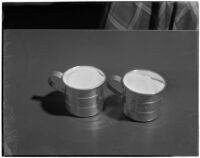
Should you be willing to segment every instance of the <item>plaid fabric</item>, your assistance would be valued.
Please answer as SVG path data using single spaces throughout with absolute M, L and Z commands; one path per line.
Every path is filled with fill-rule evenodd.
M 198 19 L 198 2 L 177 2 L 177 10 L 175 20 L 173 25 L 173 29 L 176 30 L 198 30 L 199 26 Z
M 105 28 L 106 29 L 128 30 L 132 30 L 136 29 L 145 30 L 151 29 L 166 30 L 170 29 L 179 30 L 188 30 L 192 29 L 193 30 L 198 29 L 198 2 L 173 2 L 167 1 L 169 2 L 113 2 L 110 9 L 106 23 Z

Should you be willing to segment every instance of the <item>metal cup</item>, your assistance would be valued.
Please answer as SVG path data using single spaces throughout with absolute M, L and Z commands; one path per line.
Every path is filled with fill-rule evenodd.
M 106 79 L 106 75 L 99 69 L 95 67 L 91 66 L 77 66 L 72 68 L 71 68 L 64 72 L 64 73 L 57 71 L 55 71 L 51 77 L 49 77 L 48 81 L 49 85 L 58 90 L 64 93 L 66 105 L 67 108 L 70 113 L 76 116 L 82 117 L 86 117 L 93 116 L 97 114 L 102 110 L 103 106 L 104 99 L 103 90 L 103 83 L 104 85 Z M 82 68 L 83 67 L 93 69 L 103 77 L 103 80 L 97 85 L 95 87 L 84 89 L 75 88 L 68 84 L 64 78 L 65 74 L 71 71 Z M 57 78 L 61 79 L 62 83 L 65 86 L 59 88 L 57 83 L 56 85 L 55 83 L 55 79 L 53 78 Z
M 140 70 L 133 70 L 127 73 L 123 76 L 123 78 L 117 75 L 112 76 L 111 79 L 112 80 L 116 81 L 121 84 L 123 88 L 123 92 L 121 92 L 112 86 L 111 82 L 108 82 L 108 88 L 116 94 L 122 98 L 122 102 L 124 106 L 123 111 L 126 116 L 132 119 L 137 121 L 144 122 L 151 121 L 157 118 L 160 114 L 161 105 L 162 105 L 163 92 L 166 86 L 166 82 L 162 76 L 157 73 L 152 71 L 139 69 Z M 135 72 L 137 71 L 141 71 L 144 76 L 148 76 L 153 79 L 163 84 L 163 88 L 161 89 L 157 92 L 153 94 L 141 93 L 133 90 L 129 88 L 127 84 L 125 84 L 124 79 L 127 75 L 129 73 Z

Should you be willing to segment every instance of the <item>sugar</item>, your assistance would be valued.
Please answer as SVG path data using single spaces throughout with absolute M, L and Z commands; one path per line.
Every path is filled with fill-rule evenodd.
M 132 71 L 125 76 L 124 79 L 124 84 L 130 89 L 135 92 L 141 93 L 144 94 L 155 94 L 162 90 L 163 89 L 165 85 L 164 81 L 161 76 L 159 76 L 156 74 L 152 72 L 143 70 L 135 70 L 137 71 Z
M 79 67 L 68 73 L 64 76 L 64 81 L 71 87 L 78 89 L 89 89 L 94 88 L 101 84 L 104 80 L 105 77 L 101 74 L 94 68 L 86 66 L 81 66 L 83 67 Z

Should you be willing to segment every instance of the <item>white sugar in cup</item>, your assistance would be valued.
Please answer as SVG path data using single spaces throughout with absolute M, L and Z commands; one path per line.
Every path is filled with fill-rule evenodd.
M 133 70 L 135 71 L 128 72 L 124 77 L 123 81 L 126 87 L 133 91 L 137 93 L 149 95 L 153 95 L 157 93 L 158 93 L 163 90 L 165 86 L 165 82 L 163 78 L 161 76 L 154 72 L 145 70 Z
M 73 88 L 78 89 L 84 90 L 91 89 L 95 88 L 102 84 L 105 80 L 105 75 L 98 69 L 94 67 L 88 66 L 78 66 L 76 67 L 71 69 L 64 73 L 63 80 L 67 85 Z
M 144 122 L 151 121 L 155 119 L 160 115 L 161 111 L 162 100 L 163 96 L 162 92 L 163 92 L 166 86 L 166 82 L 162 76 L 155 72 L 148 70 L 134 70 L 125 74 L 125 75 L 123 79 L 123 83 L 126 88 L 124 103 L 124 111 L 125 115 L 134 120 Z
M 137 69 L 138 70 L 133 70 L 127 73 L 122 77 L 121 77 L 117 75 L 112 76 L 112 80 L 121 84 L 123 88 L 123 92 L 121 92 L 110 83 L 112 82 L 108 82 L 108 88 L 116 94 L 120 96 L 122 98 L 122 102 L 124 106 L 123 110 L 125 115 L 130 118 L 134 120 L 144 122 L 151 121 L 157 118 L 160 114 L 162 102 L 163 95 L 162 91 L 163 92 L 166 86 L 166 82 L 162 76 L 155 72 L 149 70 Z
M 77 66 L 67 70 L 63 73 L 59 71 L 55 71 L 49 78 L 49 82 L 50 86 L 51 86 L 57 90 L 62 91 L 65 97 L 66 107 L 71 114 L 80 117 L 86 117 L 93 116 L 97 114 L 102 110 L 104 101 L 103 86 L 105 82 L 106 78 L 105 74 L 99 69 L 95 67 L 91 66 Z M 59 85 L 56 82 L 55 78 L 61 80 L 63 85 L 62 88 L 57 86 Z

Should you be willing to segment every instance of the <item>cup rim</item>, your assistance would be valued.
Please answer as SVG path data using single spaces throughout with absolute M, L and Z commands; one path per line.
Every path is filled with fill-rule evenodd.
M 72 67 L 68 69 L 63 73 L 62 80 L 64 84 L 70 88 L 77 90 L 83 91 L 88 90 L 92 90 L 97 88 L 104 84 L 105 80 L 106 80 L 106 76 L 104 72 L 98 68 L 94 66 L 84 65 L 77 65 L 79 66 Z M 97 70 L 98 73 L 103 76 L 103 80 L 100 82 L 95 86 L 91 88 L 77 88 L 72 86 L 65 82 L 64 77 L 67 72 L 72 71 L 81 67 L 87 67 Z
M 148 96 L 152 96 L 162 93 L 166 87 L 167 83 L 163 76 L 156 72 L 151 70 L 145 69 L 135 69 L 130 71 L 129 71 L 126 73 L 125 74 L 122 79 L 122 82 L 124 86 L 132 92 L 133 92 L 140 95 Z M 154 73 L 161 77 L 164 83 L 164 87 L 154 94 L 144 93 L 138 92 L 131 89 L 127 86 L 126 85 L 124 82 L 125 77 L 128 73 L 136 71 L 140 70 L 138 71 L 142 70 L 140 71 L 146 71 Z

